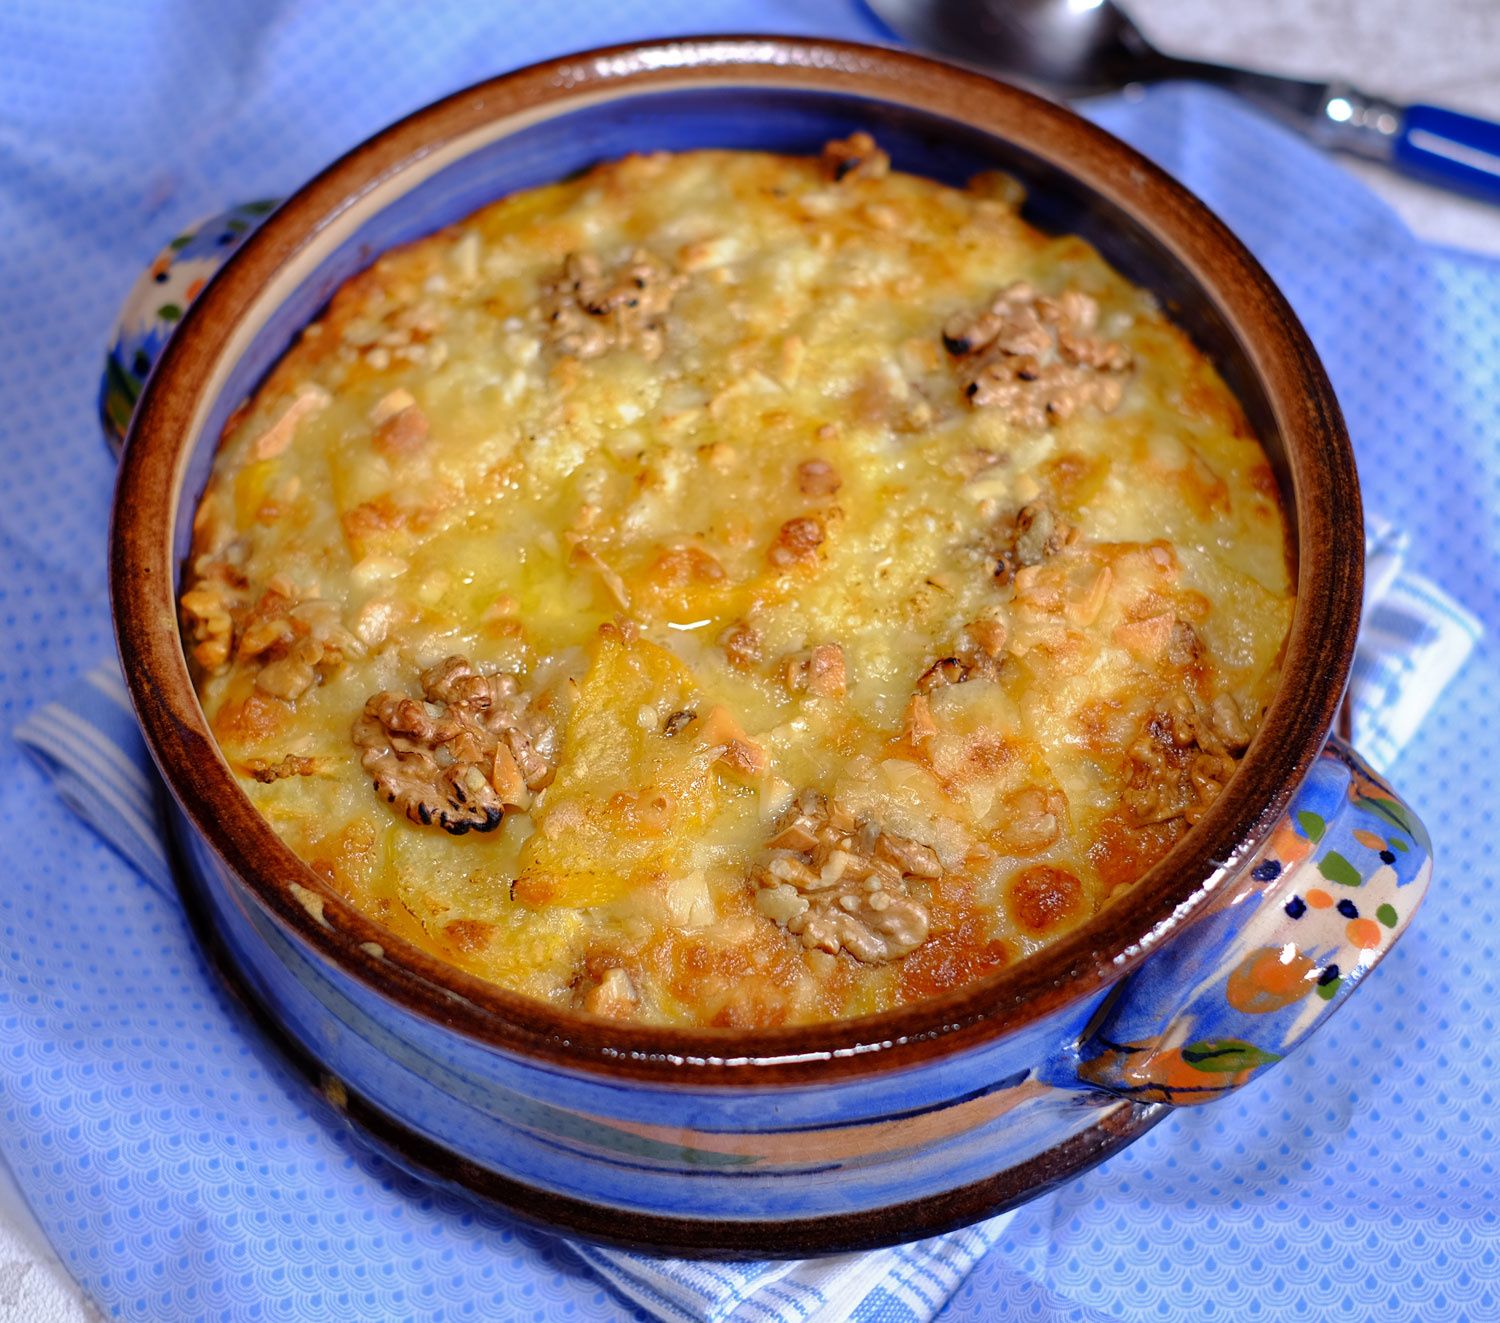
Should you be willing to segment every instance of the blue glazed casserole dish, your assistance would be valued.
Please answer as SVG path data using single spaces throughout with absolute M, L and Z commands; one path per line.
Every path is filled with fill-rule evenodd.
M 1359 624 L 1363 528 L 1353 457 L 1330 386 L 1301 327 L 1263 270 L 1202 205 L 1133 151 L 1068 112 L 1006 85 L 910 55 L 835 42 L 749 37 L 671 40 L 589 52 L 520 71 L 456 94 L 392 126 L 329 168 L 274 211 L 252 207 L 179 247 L 183 272 L 154 271 L 197 297 L 164 347 L 148 328 L 117 351 L 103 401 L 109 421 L 130 424 L 115 505 L 111 578 L 119 647 L 142 724 L 172 797 L 182 885 L 207 947 L 263 1024 L 364 1136 L 428 1178 L 458 1184 L 524 1217 L 586 1237 L 672 1254 L 782 1258 L 908 1241 L 972 1221 L 1030 1198 L 1129 1143 L 1173 1107 L 1209 1102 L 1273 1067 L 1347 999 L 1409 922 L 1430 878 L 1430 843 L 1410 809 L 1333 733 Z M 633 151 L 734 146 L 804 154 L 858 129 L 874 132 L 899 168 L 953 182 L 999 167 L 1027 185 L 1027 218 L 1044 230 L 1079 233 L 1130 279 L 1153 291 L 1229 382 L 1270 457 L 1295 536 L 1298 598 L 1278 695 L 1234 778 L 1196 826 L 1120 901 L 1037 956 L 952 993 L 878 1017 L 751 1033 L 633 1027 L 560 1011 L 487 984 L 413 947 L 347 905 L 258 816 L 219 753 L 192 686 L 174 607 L 194 511 L 225 421 L 339 286 L 384 250 L 434 231 L 494 199 Z M 137 401 L 142 366 L 161 354 Z

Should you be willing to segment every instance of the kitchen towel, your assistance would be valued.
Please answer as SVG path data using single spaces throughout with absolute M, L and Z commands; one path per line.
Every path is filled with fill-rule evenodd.
M 1291 297 L 1327 361 L 1351 423 L 1368 501 L 1401 528 L 1416 597 L 1390 627 L 1421 646 L 1361 655 L 1405 658 L 1382 682 L 1392 696 L 1421 692 L 1456 653 L 1420 613 L 1423 579 L 1454 588 L 1491 630 L 1418 730 L 1386 718 L 1394 771 L 1436 835 L 1438 878 L 1418 926 L 1320 1038 L 1241 1095 L 1175 1116 L 1101 1169 L 1022 1210 L 941 1311 L 944 1319 L 1196 1318 L 1295 1312 L 1432 1319 L 1495 1315 L 1500 1226 L 1493 1005 L 1500 1001 L 1500 944 L 1485 910 L 1498 779 L 1483 734 L 1500 716 L 1500 669 L 1494 652 L 1500 501 L 1500 274 L 1493 263 L 1419 246 L 1381 203 L 1324 158 L 1224 96 L 1171 86 L 1090 111 L 1186 180 L 1248 241 Z M 108 1313 L 130 1318 L 613 1318 L 621 1299 L 559 1242 L 427 1189 L 364 1154 L 305 1096 L 203 972 L 174 905 L 67 814 L 36 769 L 14 755 L 0 790 L 0 836 L 8 862 L 0 899 L 0 1147 L 62 1260 Z M 164 234 L 230 200 L 276 193 L 395 115 L 476 77 L 587 43 L 677 31 L 755 27 L 872 37 L 875 27 L 855 5 L 634 3 L 409 7 L 151 3 L 128 8 L 18 4 L 0 47 L 0 379 L 0 444 L 12 499 L 0 506 L 0 713 L 12 721 L 83 692 L 87 668 L 109 649 L 101 565 L 111 466 L 91 420 L 99 350 L 120 297 Z M 938 1283 L 910 1273 L 929 1298 L 915 1306 L 878 1292 L 861 1297 L 871 1319 L 930 1315 L 962 1268 Z M 806 1317 L 812 1304 L 771 1294 L 738 1317 Z M 715 1286 L 683 1296 L 706 1315 Z M 146 814 L 136 844 L 154 839 Z

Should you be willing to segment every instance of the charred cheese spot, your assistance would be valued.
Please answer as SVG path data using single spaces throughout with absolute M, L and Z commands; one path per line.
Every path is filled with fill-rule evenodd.
M 937 934 L 904 961 L 900 977 L 900 986 L 905 997 L 913 1001 L 955 990 L 1005 967 L 1015 959 L 1014 946 L 1003 938 L 991 939 L 986 932 L 986 923 L 979 916 L 971 916 L 958 926 Z
M 1010 913 L 1017 925 L 1027 933 L 1038 936 L 1048 935 L 1069 925 L 1083 914 L 1084 892 L 1080 879 L 1068 871 L 1045 865 L 1039 865 L 1022 870 L 1011 879 L 1007 887 L 1007 900 Z

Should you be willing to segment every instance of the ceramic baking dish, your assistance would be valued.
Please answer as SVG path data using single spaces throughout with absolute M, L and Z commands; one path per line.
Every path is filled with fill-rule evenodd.
M 1135 152 L 1066 110 L 979 75 L 892 50 L 774 36 L 657 41 L 578 54 L 489 81 L 413 114 L 346 155 L 274 210 L 250 207 L 177 247 L 192 286 L 232 253 L 169 336 L 146 329 L 118 348 L 105 413 L 122 424 L 144 363 L 162 352 L 134 412 L 114 509 L 111 578 L 119 646 L 142 725 L 171 794 L 183 889 L 220 966 L 274 1035 L 366 1137 L 433 1179 L 458 1183 L 526 1217 L 591 1238 L 680 1253 L 763 1257 L 829 1252 L 923 1237 L 1028 1199 L 1138 1137 L 1170 1107 L 1204 1102 L 1243 1085 L 1294 1048 L 1344 1002 L 1408 923 L 1430 877 L 1429 842 L 1418 820 L 1335 733 L 1360 616 L 1364 527 L 1353 457 L 1332 390 L 1303 329 L 1267 275 L 1207 208 Z M 1298 597 L 1278 696 L 1225 794 L 1126 898 L 1033 958 L 946 996 L 879 1017 L 756 1033 L 638 1028 L 563 1013 L 490 986 L 410 946 L 345 904 L 260 819 L 217 750 L 190 681 L 174 605 L 193 512 L 224 422 L 336 288 L 385 249 L 437 229 L 495 198 L 631 151 L 719 146 L 807 153 L 858 128 L 873 131 L 900 168 L 955 182 L 997 166 L 1025 182 L 1033 224 L 1083 235 L 1129 278 L 1153 290 L 1233 388 L 1271 458 L 1295 535 Z M 162 265 L 145 289 L 179 279 Z

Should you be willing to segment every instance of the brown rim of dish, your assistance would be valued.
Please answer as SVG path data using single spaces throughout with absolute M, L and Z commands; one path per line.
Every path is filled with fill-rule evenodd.
M 116 491 L 111 536 L 111 594 L 124 673 L 154 756 L 189 819 L 251 892 L 308 946 L 410 1011 L 497 1047 L 560 1066 L 692 1086 L 806 1083 L 906 1067 L 1005 1035 L 1077 999 L 1098 993 L 1193 919 L 1215 888 L 1273 826 L 1329 734 L 1341 700 L 1358 628 L 1362 585 L 1363 523 L 1353 456 L 1331 385 L 1293 310 L 1252 255 L 1202 203 L 1141 155 L 1072 113 L 1011 86 L 913 54 L 837 41 L 765 36 L 667 39 L 605 48 L 534 65 L 459 92 L 395 123 L 327 168 L 277 209 L 201 294 L 168 344 L 135 413 Z M 336 214 L 370 188 L 478 127 L 541 109 L 556 113 L 611 95 L 737 85 L 841 93 L 905 106 L 962 123 L 1015 143 L 1116 202 L 1176 256 L 1218 308 L 1259 378 L 1284 444 L 1292 481 L 1298 549 L 1298 599 L 1276 698 L 1236 775 L 1197 825 L 1118 902 L 1038 955 L 951 993 L 873 1017 L 751 1032 L 625 1026 L 551 1008 L 472 976 L 389 932 L 348 904 L 285 845 L 250 803 L 219 753 L 189 676 L 178 627 L 172 545 L 181 476 L 200 389 L 257 292 Z M 293 883 L 324 901 L 317 918 L 294 896 Z

